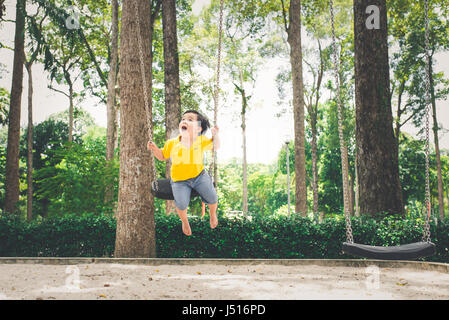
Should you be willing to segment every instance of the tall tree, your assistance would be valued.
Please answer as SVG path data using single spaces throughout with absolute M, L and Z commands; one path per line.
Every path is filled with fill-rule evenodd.
M 302 67 L 301 23 L 301 0 L 291 0 L 289 10 L 289 24 L 287 20 L 284 1 L 282 0 L 284 23 L 288 36 L 287 40 L 290 46 L 290 59 L 292 70 L 293 94 L 293 103 L 295 142 L 295 177 L 296 181 L 295 200 L 295 211 L 306 217 L 307 211 L 306 169 L 305 149 L 304 98 Z
M 374 214 L 383 212 L 394 213 L 402 213 L 403 209 L 401 188 L 399 179 L 398 158 L 398 151 L 393 132 L 390 93 L 387 33 L 387 13 L 386 0 L 378 0 L 372 1 L 363 0 L 354 2 L 355 72 L 356 131 L 357 148 L 358 174 L 360 186 L 360 214 Z
M 179 61 L 177 37 L 176 0 L 167 0 L 162 2 L 163 43 L 164 49 L 164 71 L 165 93 L 165 114 L 166 136 L 166 140 L 173 138 L 173 134 L 177 131 L 179 123 L 181 120 L 181 103 L 180 90 L 179 67 Z M 166 203 L 166 213 L 169 214 L 174 208 L 173 201 L 168 200 Z M 171 162 L 167 160 L 166 165 L 166 175 L 168 179 L 170 175 Z
M 26 54 L 24 52 L 24 59 L 25 65 L 28 75 L 28 116 L 27 149 L 27 220 L 32 221 L 33 187 L 33 85 L 32 66 L 37 59 L 40 52 L 42 43 L 40 42 L 38 36 L 38 40 L 34 48 L 31 48 L 31 52 L 29 60 L 26 58 Z M 35 21 L 37 16 L 38 18 L 40 6 L 36 14 L 28 17 L 28 32 L 33 33 L 30 38 L 34 38 L 35 33 L 40 33 L 43 24 L 47 16 L 45 15 L 39 18 L 39 22 Z
M 152 29 L 153 17 L 151 8 L 154 1 L 138 0 L 133 1 L 129 0 L 123 2 L 122 17 L 122 29 L 120 37 L 121 48 L 120 59 L 120 79 L 121 83 L 120 94 L 121 108 L 120 169 L 120 176 L 117 212 L 116 216 L 117 222 L 115 252 L 114 257 L 156 257 L 156 238 L 154 214 L 154 198 L 150 192 L 153 168 L 152 155 L 146 149 L 148 138 L 148 132 L 152 132 L 153 128 L 148 127 L 152 122 L 152 101 L 151 97 L 152 87 L 152 45 Z M 147 102 L 149 110 L 145 110 Z M 149 116 L 149 124 L 145 121 Z
M 312 73 L 313 79 L 312 85 L 309 91 L 305 89 L 305 95 L 306 99 L 305 105 L 307 109 L 309 117 L 308 117 L 312 135 L 311 143 L 312 161 L 312 179 L 313 201 L 313 211 L 314 215 L 318 214 L 318 167 L 317 144 L 318 131 L 317 127 L 318 121 L 318 112 L 319 102 L 321 95 L 320 91 L 325 69 L 325 63 L 323 55 L 324 55 L 323 50 L 321 46 L 320 39 L 317 38 L 319 58 L 319 65 L 317 66 L 313 65 L 305 60 L 304 61 L 310 68 L 310 72 Z M 314 68 L 318 67 L 317 70 Z
M 119 7 L 118 0 L 113 0 L 111 6 L 112 25 L 111 36 L 111 52 L 110 67 L 108 79 L 107 111 L 107 134 L 106 155 L 106 159 L 109 163 L 114 157 L 116 137 L 118 133 L 117 126 L 116 88 L 117 82 L 118 60 L 118 21 Z M 107 186 L 105 194 L 105 202 L 110 202 L 113 198 L 113 190 L 112 186 Z
M 5 211 L 11 213 L 15 210 L 16 203 L 19 199 L 19 153 L 21 100 L 23 85 L 24 47 L 25 6 L 25 0 L 17 0 L 16 7 L 15 34 L 13 72 L 10 105 L 9 116 L 8 137 L 6 161 L 5 202 Z

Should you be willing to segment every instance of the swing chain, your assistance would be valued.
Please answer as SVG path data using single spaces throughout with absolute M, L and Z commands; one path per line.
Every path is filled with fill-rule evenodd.
M 337 89 L 337 103 L 339 131 L 340 148 L 342 158 L 346 154 L 344 148 L 344 140 L 342 119 L 341 96 L 341 90 L 338 72 L 339 72 L 340 66 L 339 61 L 337 55 L 337 50 L 335 30 L 335 20 L 333 2 L 332 0 L 329 1 L 331 17 L 332 35 L 333 52 L 334 68 L 335 78 Z M 348 243 L 354 243 L 351 223 L 350 216 L 348 208 L 349 208 L 347 196 L 349 190 L 346 189 L 346 184 L 347 183 L 343 182 L 344 194 L 344 211 L 346 227 L 346 237 Z M 344 175 L 347 170 L 347 159 L 342 159 L 342 169 Z
M 429 156 L 430 153 L 429 148 L 429 131 L 430 125 L 429 121 L 430 105 L 430 62 L 431 64 L 429 53 L 430 44 L 429 43 L 429 1 L 425 0 L 425 55 L 426 79 L 425 83 L 426 95 L 425 99 L 426 103 L 425 110 L 426 119 L 425 126 L 426 141 L 425 150 L 425 172 L 426 176 L 425 195 L 425 212 L 425 226 L 423 232 L 423 241 L 430 243 L 431 242 L 430 235 L 430 227 L 429 223 L 431 211 L 430 197 Z
M 138 1 L 133 1 L 135 9 L 136 20 L 137 24 L 137 35 L 139 50 L 140 64 L 140 68 L 142 80 L 143 90 L 144 95 L 145 111 L 147 124 L 149 140 L 152 141 L 152 134 L 151 113 L 149 103 L 149 97 L 148 92 L 147 81 L 145 75 L 145 70 L 143 49 L 143 45 L 141 35 L 141 27 L 139 13 Z M 153 180 L 155 184 L 155 189 L 158 190 L 158 185 L 157 176 L 153 151 L 151 157 L 152 163 L 152 170 Z
M 218 111 L 219 103 L 220 78 L 221 55 L 222 47 L 222 34 L 223 14 L 224 0 L 220 0 L 219 22 L 219 26 L 218 37 L 219 35 L 218 43 L 217 62 L 216 79 L 214 95 L 214 112 L 215 110 L 214 119 L 214 125 L 217 126 L 217 119 L 216 121 Z M 213 152 L 212 167 L 214 170 L 217 162 L 217 153 L 214 147 Z M 213 177 L 216 184 L 217 177 Z M 213 143 L 215 144 L 215 140 Z

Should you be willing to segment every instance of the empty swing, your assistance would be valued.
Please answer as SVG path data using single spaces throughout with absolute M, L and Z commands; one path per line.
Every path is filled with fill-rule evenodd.
M 430 235 L 430 227 L 429 222 L 431 210 L 430 199 L 429 174 L 429 113 L 430 95 L 429 60 L 426 59 L 427 66 L 426 79 L 426 149 L 425 153 L 426 159 L 426 204 L 425 225 L 424 227 L 422 241 L 396 246 L 376 246 L 354 243 L 350 216 L 348 210 L 344 210 L 346 226 L 346 242 L 343 242 L 343 252 L 350 255 L 367 258 L 386 260 L 413 260 L 434 255 L 436 251 L 435 244 L 431 242 Z M 334 14 L 333 1 L 329 1 L 331 14 L 332 36 L 334 67 L 337 89 L 337 103 L 340 140 L 341 145 L 344 143 L 342 129 L 342 115 L 340 93 L 340 84 L 338 78 L 339 69 L 335 36 Z M 428 0 L 425 0 L 425 35 L 426 55 L 428 59 L 429 41 L 429 18 L 428 14 L 429 6 Z M 347 166 L 344 160 L 342 165 Z

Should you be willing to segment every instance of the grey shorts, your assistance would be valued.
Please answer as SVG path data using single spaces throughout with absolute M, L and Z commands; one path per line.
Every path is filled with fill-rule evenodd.
M 180 210 L 184 210 L 188 207 L 190 200 L 191 193 L 192 189 L 195 189 L 202 199 L 203 202 L 207 204 L 213 204 L 217 203 L 218 199 L 217 194 L 210 176 L 204 169 L 198 176 L 190 179 L 179 181 L 174 181 L 170 179 L 172 189 L 175 203 L 176 207 Z

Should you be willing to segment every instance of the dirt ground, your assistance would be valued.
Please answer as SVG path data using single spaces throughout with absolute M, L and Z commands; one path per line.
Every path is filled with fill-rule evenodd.
M 258 300 L 361 299 L 406 299 L 436 299 L 449 300 L 449 274 L 435 271 L 422 271 L 399 268 L 380 268 L 373 266 L 360 268 L 346 267 L 328 267 L 312 265 L 302 266 L 267 265 L 214 265 L 210 264 L 190 265 L 168 265 L 152 266 L 144 265 L 110 264 L 51 265 L 39 264 L 0 264 L 0 300 L 5 299 L 46 300 L 50 299 L 65 300 L 127 299 L 138 300 Z

